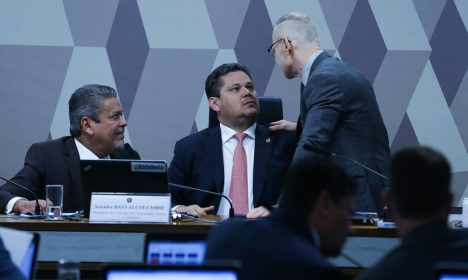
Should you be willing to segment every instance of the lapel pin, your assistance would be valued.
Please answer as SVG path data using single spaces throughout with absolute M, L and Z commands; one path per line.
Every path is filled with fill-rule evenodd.
M 271 143 L 271 139 L 269 137 L 266 139 L 266 143 Z

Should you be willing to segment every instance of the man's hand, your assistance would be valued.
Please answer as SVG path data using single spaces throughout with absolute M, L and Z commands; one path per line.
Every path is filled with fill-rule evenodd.
M 214 206 L 205 207 L 201 207 L 197 205 L 191 205 L 189 206 L 181 206 L 176 208 L 175 210 L 179 212 L 186 212 L 186 213 L 191 215 L 200 216 L 207 215 L 207 212 L 213 211 L 215 208 Z
M 246 218 L 251 219 L 252 219 L 269 216 L 271 213 L 268 209 L 262 206 L 260 206 L 251 210 L 247 213 Z
M 281 130 L 290 131 L 296 131 L 296 123 L 288 121 L 283 119 L 283 120 L 272 122 L 269 125 L 269 130 L 272 131 L 277 131 Z
M 12 213 L 31 213 L 35 214 L 36 201 L 34 200 L 29 201 L 24 199 L 20 199 L 14 204 Z M 39 199 L 38 201 L 40 206 L 40 210 L 41 214 L 45 214 L 46 205 L 46 201 L 44 200 Z

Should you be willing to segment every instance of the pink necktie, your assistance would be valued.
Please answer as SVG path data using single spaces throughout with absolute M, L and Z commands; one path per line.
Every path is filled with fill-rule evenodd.
M 229 196 L 232 200 L 235 213 L 244 214 L 248 213 L 248 194 L 247 171 L 247 162 L 246 153 L 242 143 L 247 134 L 239 132 L 234 136 L 237 138 L 238 142 L 235 148 L 233 158 L 233 165 L 231 177 L 231 183 L 230 187 Z

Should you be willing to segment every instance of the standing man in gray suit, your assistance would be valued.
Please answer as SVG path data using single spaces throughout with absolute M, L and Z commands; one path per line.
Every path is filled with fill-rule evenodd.
M 358 162 L 380 173 L 384 173 L 386 163 L 390 155 L 387 132 L 381 116 L 372 86 L 362 73 L 328 54 L 320 49 L 320 41 L 316 29 L 309 16 L 296 12 L 291 12 L 281 17 L 275 24 L 272 36 L 272 44 L 268 50 L 283 71 L 286 78 L 291 79 L 297 77 L 301 78 L 301 89 L 300 114 L 296 130 L 299 139 L 294 157 L 294 161 L 309 155 L 316 156 L 333 153 Z M 381 212 L 383 208 L 381 202 L 381 194 L 384 189 L 384 183 L 383 179 L 350 161 L 336 158 L 336 163 L 342 166 L 354 179 L 358 187 L 355 202 L 357 211 L 364 211 Z

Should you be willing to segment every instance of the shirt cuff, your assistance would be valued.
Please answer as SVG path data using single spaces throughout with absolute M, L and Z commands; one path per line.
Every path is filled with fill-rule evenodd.
M 185 205 L 177 205 L 173 207 L 172 206 L 171 211 L 176 211 L 177 208 Z
M 13 209 L 13 208 L 15 204 L 18 200 L 26 200 L 25 198 L 21 197 L 15 197 L 11 199 L 7 204 L 5 209 L 5 213 L 8 214 L 12 213 Z

